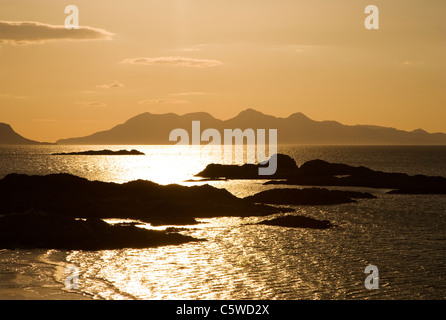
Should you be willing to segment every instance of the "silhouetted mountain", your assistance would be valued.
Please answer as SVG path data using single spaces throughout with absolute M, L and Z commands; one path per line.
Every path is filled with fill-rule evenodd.
M 44 143 L 31 140 L 27 139 L 15 132 L 9 124 L 4 123 L 0 123 L 0 145 L 31 145 L 46 144 L 50 144 L 48 143 Z
M 344 125 L 335 121 L 316 121 L 312 120 L 301 113 L 295 113 L 286 118 L 282 118 L 264 114 L 252 109 L 247 109 L 233 118 L 226 120 L 219 120 L 204 112 L 186 114 L 181 116 L 173 113 L 159 114 L 144 113 L 130 119 L 124 123 L 116 126 L 109 130 L 99 132 L 83 137 L 59 140 L 57 144 L 175 144 L 169 141 L 169 135 L 172 130 L 178 128 L 188 130 L 191 139 L 192 131 L 192 120 L 200 121 L 201 132 L 208 128 L 214 128 L 220 131 L 222 138 L 224 129 L 278 129 L 278 144 L 342 144 L 365 145 L 369 144 L 390 145 L 446 145 L 446 133 L 429 133 L 420 129 L 409 132 L 391 128 L 368 125 Z

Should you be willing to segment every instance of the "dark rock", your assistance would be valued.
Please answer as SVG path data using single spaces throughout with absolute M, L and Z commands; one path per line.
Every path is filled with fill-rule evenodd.
M 393 190 L 386 193 L 391 194 L 442 194 L 446 194 L 446 187 L 445 187 L 442 182 L 441 184 L 434 185 L 436 184 L 428 185 L 430 184 L 424 184 L 412 186 L 406 186 L 396 190 Z
M 328 176 L 360 174 L 365 174 L 373 172 L 372 170 L 364 167 L 355 167 L 344 164 L 336 163 L 330 163 L 319 159 L 308 161 L 301 165 L 299 169 L 299 175 L 305 175 L 309 176 L 313 175 L 322 176 Z
M 274 180 L 266 182 L 265 184 L 303 185 L 314 186 L 338 186 L 359 187 L 393 189 L 390 193 L 401 194 L 446 194 L 446 178 L 440 177 L 420 175 L 410 176 L 404 173 L 395 173 L 376 171 L 362 166 L 358 167 L 352 166 L 346 164 L 332 163 L 317 159 L 309 161 L 298 167 L 292 158 L 288 156 L 278 154 L 278 169 L 275 175 L 267 176 L 258 176 L 258 169 L 259 165 L 246 164 L 241 166 L 231 165 L 211 164 L 207 166 L 205 170 L 197 174 L 197 176 L 210 179 L 220 178 L 235 179 L 263 179 L 267 178 L 276 179 L 287 179 L 284 181 L 278 181 Z
M 268 162 L 264 163 L 254 164 L 232 165 L 214 164 L 210 164 L 202 171 L 195 176 L 210 179 L 256 179 L 275 178 L 280 179 L 289 177 L 297 172 L 298 168 L 294 159 L 287 155 L 281 154 L 275 154 L 267 161 L 271 161 L 274 157 L 277 162 L 277 169 L 275 174 L 269 176 L 259 175 L 259 168 L 268 166 Z
M 263 191 L 252 196 L 246 197 L 245 199 L 255 203 L 281 204 L 296 205 L 328 205 L 357 202 L 353 199 L 365 198 L 366 199 L 377 198 L 369 193 L 356 192 L 352 191 L 332 190 L 317 188 L 311 188 L 299 189 L 291 188 L 289 189 L 275 189 Z
M 313 218 L 301 216 L 288 215 L 288 216 L 276 218 L 274 219 L 263 221 L 257 224 L 265 225 L 278 226 L 294 228 L 301 228 L 322 229 L 328 229 L 336 226 L 327 220 L 318 220 Z
M 41 248 L 75 250 L 105 250 L 125 248 L 142 248 L 169 245 L 176 245 L 193 241 L 203 241 L 176 233 L 170 233 L 139 228 L 134 226 L 111 225 L 99 219 L 92 218 L 85 221 L 66 216 L 32 211 L 23 213 L 11 214 L 0 217 L 0 247 L 9 249 L 30 248 Z
M 343 164 L 336 164 L 330 163 L 320 160 L 315 160 L 306 163 L 301 166 L 297 175 L 291 176 L 285 181 L 269 182 L 267 184 L 307 185 L 330 186 L 344 186 L 395 189 L 389 193 L 410 194 L 446 194 L 446 178 L 440 177 L 420 175 L 410 176 L 404 173 L 392 173 L 372 170 L 364 167 L 355 167 Z
M 262 216 L 280 212 L 289 212 L 294 210 L 286 208 L 278 208 L 271 206 L 255 204 L 235 196 L 223 189 L 218 189 L 208 185 L 187 187 L 178 185 L 171 185 L 163 186 L 150 181 L 139 180 L 121 184 L 92 181 L 68 174 L 55 174 L 44 176 L 31 176 L 20 174 L 9 174 L 0 181 L 0 215 L 15 212 L 23 212 L 33 209 L 44 212 L 78 218 L 123 218 L 140 220 L 155 225 L 189 225 L 198 223 L 194 218 L 205 218 L 225 216 Z
M 63 153 L 54 153 L 51 155 L 145 155 L 145 154 L 137 150 L 133 149 L 131 151 L 125 150 L 114 151 L 106 149 L 104 150 L 93 150 L 77 152 Z

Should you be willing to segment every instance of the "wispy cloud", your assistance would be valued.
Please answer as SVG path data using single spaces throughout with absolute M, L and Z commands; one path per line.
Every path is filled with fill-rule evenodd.
M 138 102 L 138 104 L 181 104 L 190 103 L 190 102 L 186 100 L 172 99 L 149 99 L 147 100 L 143 100 Z
M 195 52 L 203 50 L 207 45 L 203 44 L 198 44 L 200 45 L 195 45 L 187 47 L 180 48 L 179 51 L 186 52 Z
M 175 93 L 170 95 L 173 96 L 195 96 L 208 95 L 212 93 L 204 92 L 182 92 L 180 93 Z
M 7 94 L 0 94 L 0 99 L 27 99 L 26 97 L 22 96 L 18 96 Z
M 104 84 L 96 86 L 96 88 L 107 89 L 119 88 L 123 88 L 124 86 L 123 84 L 116 81 L 114 83 L 108 84 Z
M 305 45 L 301 44 L 303 45 L 271 45 L 267 47 L 267 50 L 272 51 L 282 51 L 293 52 L 298 54 L 305 53 L 309 53 L 317 51 L 320 51 L 329 48 L 329 46 L 317 45 Z
M 82 105 L 92 107 L 101 107 L 106 106 L 106 104 L 102 102 L 92 101 L 76 101 L 75 104 L 80 105 Z
M 37 118 L 36 119 L 32 119 L 33 122 L 41 122 L 48 123 L 57 122 L 60 120 L 53 119 Z
M 221 61 L 210 59 L 199 59 L 183 57 L 173 56 L 171 57 L 164 57 L 150 58 L 146 57 L 142 58 L 132 58 L 121 61 L 121 63 L 128 64 L 151 65 L 162 65 L 178 67 L 191 67 L 200 68 L 213 67 L 221 65 L 222 63 Z
M 420 66 L 424 65 L 424 62 L 411 61 L 407 60 L 401 63 L 404 66 Z
M 77 29 L 67 29 L 62 25 L 53 25 L 30 21 L 0 21 L 0 43 L 21 44 L 43 43 L 45 42 L 63 40 L 107 40 L 111 39 L 113 34 L 102 29 L 94 28 L 86 26 L 82 26 Z

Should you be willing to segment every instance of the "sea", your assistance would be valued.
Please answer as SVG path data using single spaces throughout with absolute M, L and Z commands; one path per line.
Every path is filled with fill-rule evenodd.
M 362 199 L 355 203 L 327 206 L 291 206 L 297 214 L 320 219 L 328 219 L 339 227 L 327 230 L 300 229 L 251 224 L 270 217 L 231 217 L 200 219 L 198 225 L 178 226 L 180 234 L 206 239 L 206 241 L 153 248 L 91 251 L 35 250 L 0 250 L 0 300 L 4 290 L 22 289 L 38 292 L 40 288 L 48 287 L 72 292 L 95 299 L 110 300 L 353 300 L 373 299 L 398 300 L 437 300 L 446 299 L 446 195 L 405 195 L 387 194 L 387 189 L 351 188 L 336 188 L 372 192 L 377 199 Z M 224 188 L 240 198 L 271 188 L 301 188 L 305 186 L 263 185 L 264 180 L 200 181 L 195 175 L 211 163 L 222 162 L 221 155 L 208 149 L 184 146 L 102 146 L 0 146 L 0 179 L 11 173 L 42 175 L 57 173 L 70 173 L 87 179 L 120 183 L 140 179 L 150 180 L 163 185 L 171 184 L 194 185 L 209 184 L 217 188 Z M 309 160 L 319 159 L 390 172 L 402 172 L 412 175 L 420 174 L 446 177 L 446 146 L 306 146 L 284 145 L 278 147 L 278 152 L 291 155 L 299 166 Z M 135 149 L 146 153 L 140 156 L 61 156 L 54 153 L 104 149 L 117 150 Z M 77 270 L 77 287 L 69 289 L 65 287 L 66 270 Z M 373 282 L 374 288 L 367 287 L 371 274 L 365 269 L 371 265 L 376 267 Z M 170 226 L 155 227 L 141 223 L 140 228 L 162 229 Z M 123 221 L 115 219 L 106 221 L 113 223 Z

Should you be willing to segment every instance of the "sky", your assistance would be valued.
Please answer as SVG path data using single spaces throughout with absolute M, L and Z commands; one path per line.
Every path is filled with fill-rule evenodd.
M 301 111 L 313 120 L 335 120 L 348 125 L 363 124 L 378 125 L 411 131 L 420 128 L 430 132 L 446 132 L 446 2 L 442 0 L 417 1 L 395 0 L 192 0 L 0 0 L 0 122 L 10 123 L 16 132 L 30 139 L 51 142 L 64 138 L 82 136 L 108 129 L 142 112 L 183 114 L 200 111 L 207 112 L 220 119 L 229 119 L 249 107 L 281 118 Z M 363 23 L 368 15 L 364 10 L 369 4 L 379 8 L 379 30 L 368 30 Z M 75 4 L 79 10 L 79 29 L 67 30 L 64 25 L 67 15 L 64 8 Z

